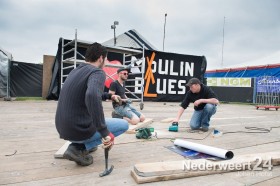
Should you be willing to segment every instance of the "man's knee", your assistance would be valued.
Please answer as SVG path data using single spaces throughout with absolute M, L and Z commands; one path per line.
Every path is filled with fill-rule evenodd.
M 142 113 L 140 116 L 140 122 L 142 122 L 146 119 L 144 115 Z
M 130 120 L 130 124 L 135 125 L 139 123 L 140 122 L 140 118 L 136 117 L 138 116 L 133 116 Z
M 199 124 L 191 123 L 190 124 L 190 128 L 193 130 L 197 130 L 201 127 L 200 126 Z
M 205 111 L 208 113 L 212 113 L 215 109 L 216 106 L 212 104 L 206 104 L 204 108 L 204 112 Z
M 124 120 L 123 119 L 120 126 L 123 131 L 127 131 L 129 128 L 128 121 Z

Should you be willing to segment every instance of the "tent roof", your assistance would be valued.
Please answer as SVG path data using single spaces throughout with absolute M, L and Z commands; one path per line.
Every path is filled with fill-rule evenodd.
M 280 51 L 274 53 L 273 54 L 260 59 L 249 61 L 244 63 L 240 63 L 235 65 L 231 65 L 224 68 L 219 69 L 215 69 L 207 70 L 207 72 L 216 72 L 231 71 L 235 71 L 249 69 L 254 69 L 267 68 L 271 68 L 280 67 Z
M 9 52 L 5 50 L 1 47 L 0 46 L 0 51 L 2 51 L 11 61 L 12 59 L 12 54 Z
M 132 29 L 116 37 L 116 46 L 124 47 L 129 48 L 142 48 L 142 45 L 144 45 L 144 48 L 150 50 L 157 50 L 157 48 L 155 47 L 142 36 L 136 30 Z M 108 46 L 114 46 L 114 38 L 111 39 L 101 44 Z

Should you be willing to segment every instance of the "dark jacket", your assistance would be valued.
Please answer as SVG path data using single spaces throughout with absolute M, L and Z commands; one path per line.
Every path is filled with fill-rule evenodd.
M 181 108 L 182 106 L 185 110 L 189 105 L 190 103 L 194 103 L 196 100 L 201 99 L 205 99 L 216 98 L 217 100 L 217 96 L 216 95 L 211 88 L 203 84 L 201 84 L 201 89 L 199 93 L 192 93 L 190 90 L 187 92 L 185 97 L 181 104 Z M 203 103 L 197 106 L 194 106 L 194 109 L 197 110 L 202 110 L 205 106 L 207 104 Z
M 103 70 L 99 68 L 97 68 L 90 64 L 85 63 L 79 65 L 76 69 L 72 70 L 62 87 L 59 98 L 57 108 L 55 120 L 56 127 L 60 137 L 66 140 L 74 141 L 78 141 L 85 140 L 93 136 L 97 130 L 101 135 L 103 137 L 107 136 L 109 132 L 106 125 L 103 111 L 102 100 L 108 99 L 112 96 L 103 93 L 104 87 L 105 78 L 105 74 Z
M 118 80 L 114 80 L 116 81 L 113 81 L 110 85 L 109 91 L 110 90 L 115 92 L 115 95 L 117 95 L 121 97 L 122 99 L 126 99 L 125 90 L 125 84 L 124 82 L 123 86 L 120 84 Z M 119 103 L 115 102 L 112 102 L 113 108 L 120 106 Z M 123 100 L 122 105 L 126 105 L 126 104 Z

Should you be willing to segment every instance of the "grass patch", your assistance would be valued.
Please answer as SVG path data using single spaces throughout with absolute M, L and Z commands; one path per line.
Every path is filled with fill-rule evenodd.
M 16 97 L 14 101 L 39 101 L 46 100 L 44 98 L 40 97 Z
M 221 104 L 231 104 L 244 105 L 258 105 L 255 103 L 241 102 L 232 102 L 220 101 Z

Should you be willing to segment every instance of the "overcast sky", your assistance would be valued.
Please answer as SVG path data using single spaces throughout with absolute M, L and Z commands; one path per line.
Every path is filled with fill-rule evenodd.
M 219 68 L 254 60 L 268 56 L 280 50 L 280 0 L 275 0 L 0 0 L 0 46 L 11 53 L 16 61 L 38 63 L 43 61 L 43 55 L 55 55 L 57 51 L 57 45 L 60 37 L 68 39 L 74 39 L 76 28 L 78 32 L 78 39 L 102 43 L 114 37 L 111 27 L 114 21 L 119 21 L 116 30 L 117 36 L 131 29 L 135 29 L 145 38 L 158 49 L 162 51 L 163 47 L 164 23 L 165 14 L 167 12 L 165 42 L 165 52 L 194 55 L 205 56 L 208 62 L 208 69 Z M 224 29 L 224 48 L 223 45 L 223 27 Z M 222 58 L 222 48 L 223 50 L 223 61 Z

